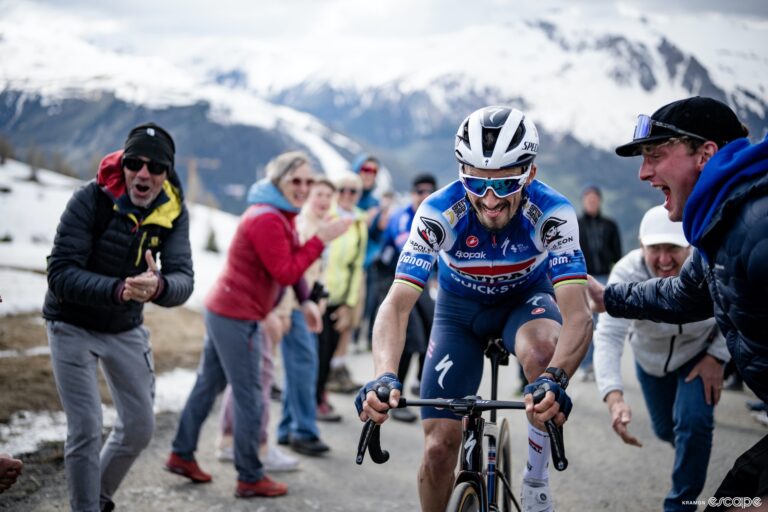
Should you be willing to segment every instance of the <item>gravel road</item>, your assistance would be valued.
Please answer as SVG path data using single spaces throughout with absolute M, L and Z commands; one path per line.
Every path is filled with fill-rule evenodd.
M 322 458 L 302 457 L 301 471 L 275 476 L 289 484 L 289 495 L 281 498 L 240 500 L 233 497 L 236 476 L 233 466 L 219 462 L 214 458 L 215 414 L 206 423 L 197 456 L 202 467 L 215 475 L 211 484 L 195 485 L 162 469 L 178 419 L 178 414 L 163 413 L 159 416 L 153 441 L 134 466 L 115 497 L 118 511 L 350 511 L 419 510 L 415 476 L 422 450 L 421 425 L 387 422 L 382 432 L 382 445 L 391 452 L 391 460 L 380 467 L 368 460 L 360 467 L 354 461 L 361 424 L 355 417 L 351 395 L 332 395 L 332 402 L 345 417 L 342 423 L 322 425 L 323 439 L 332 446 L 331 454 Z M 557 511 L 640 511 L 659 510 L 667 490 L 673 459 L 673 449 L 654 438 L 633 370 L 631 356 L 626 354 L 623 362 L 628 402 L 633 406 L 634 416 L 630 429 L 644 443 L 642 449 L 624 445 L 611 429 L 606 407 L 600 400 L 594 383 L 583 383 L 576 377 L 570 389 L 576 407 L 565 429 L 566 448 L 570 466 L 563 474 L 552 471 L 551 480 Z M 54 444 L 25 457 L 27 467 L 21 481 L 10 491 L 0 496 L 0 510 L 49 512 L 68 509 L 61 446 Z M 710 497 L 737 455 L 765 435 L 766 429 L 751 418 L 743 403 L 752 393 L 725 393 L 717 409 L 714 447 L 702 500 Z M 515 490 L 519 488 L 526 448 L 524 414 L 513 412 L 506 415 L 511 423 Z M 353 374 L 360 382 L 371 375 L 370 353 L 352 356 Z M 511 398 L 516 384 L 516 370 L 503 369 L 500 397 Z M 278 404 L 272 403 L 273 423 L 279 413 Z M 489 396 L 485 381 L 479 394 Z

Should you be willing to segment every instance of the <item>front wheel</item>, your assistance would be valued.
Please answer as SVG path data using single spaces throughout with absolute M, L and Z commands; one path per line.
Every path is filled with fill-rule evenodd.
M 482 509 L 481 504 L 481 498 L 475 486 L 470 482 L 462 482 L 454 488 L 447 506 L 446 512 L 478 512 Z

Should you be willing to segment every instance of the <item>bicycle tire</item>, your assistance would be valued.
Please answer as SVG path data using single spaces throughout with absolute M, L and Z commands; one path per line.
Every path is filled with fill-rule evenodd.
M 471 482 L 460 482 L 453 490 L 445 512 L 479 512 L 481 509 L 481 497 L 476 488 Z
M 513 508 L 511 495 L 512 489 L 507 490 L 498 475 L 499 473 L 503 474 L 507 482 L 511 484 L 512 478 L 512 474 L 511 470 L 512 466 L 509 426 L 507 419 L 505 417 L 501 423 L 497 440 L 497 472 L 495 486 L 497 498 L 498 510 L 501 512 L 511 512 L 519 510 L 516 505 Z

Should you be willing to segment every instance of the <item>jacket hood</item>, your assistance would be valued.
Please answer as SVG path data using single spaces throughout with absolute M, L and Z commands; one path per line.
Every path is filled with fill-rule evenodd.
M 683 227 L 686 238 L 693 246 L 702 250 L 701 243 L 704 237 L 720 220 L 727 205 L 738 201 L 752 189 L 751 184 L 768 175 L 768 137 L 761 142 L 753 145 L 746 138 L 738 139 L 726 145 L 714 155 L 705 166 L 685 206 L 683 214 Z
M 143 223 L 153 223 L 170 228 L 174 219 L 180 215 L 183 201 L 183 195 L 178 176 L 175 172 L 170 172 L 163 185 L 163 189 L 153 203 L 147 209 L 142 209 L 132 204 L 126 192 L 125 179 L 121 163 L 121 159 L 124 151 L 121 149 L 105 156 L 100 163 L 96 180 L 101 189 L 114 201 L 116 210 L 126 215 L 131 216 L 138 222 L 138 218 L 144 218 Z
M 297 214 L 301 210 L 291 204 L 274 184 L 268 178 L 264 178 L 252 184 L 247 196 L 247 202 L 250 204 L 267 204 L 286 212 Z
M 352 171 L 358 174 L 360 173 L 360 169 L 365 162 L 372 159 L 379 161 L 374 156 L 368 153 L 361 153 L 356 156 L 353 160 L 351 166 Z

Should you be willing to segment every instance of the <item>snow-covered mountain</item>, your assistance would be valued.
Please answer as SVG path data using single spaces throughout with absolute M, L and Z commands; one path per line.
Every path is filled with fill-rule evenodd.
M 467 23 L 446 25 L 442 30 L 399 30 L 389 13 L 390 28 L 375 26 L 377 10 L 372 7 L 371 23 L 356 30 L 313 30 L 329 20 L 305 20 L 295 11 L 268 37 L 233 29 L 231 34 L 179 29 L 157 30 L 153 37 L 134 37 L 114 19 L 49 5 L 6 1 L 0 24 L 0 132 L 22 148 L 34 143 L 87 163 L 99 152 L 114 148 L 132 122 L 151 116 L 172 128 L 184 156 L 220 161 L 219 168 L 201 173 L 203 182 L 221 201 L 232 183 L 248 184 L 257 168 L 278 151 L 297 146 L 308 149 L 328 173 L 342 168 L 361 145 L 376 151 L 393 171 L 395 187 L 405 189 L 413 169 L 436 171 L 444 182 L 455 174 L 452 152 L 453 135 L 460 120 L 470 111 L 485 104 L 503 103 L 522 107 L 536 122 L 543 139 L 540 161 L 546 164 L 547 177 L 574 199 L 585 180 L 612 186 L 616 175 L 627 177 L 607 202 L 613 201 L 619 217 L 633 215 L 650 200 L 647 190 L 631 178 L 635 163 L 612 156 L 612 148 L 629 139 L 637 113 L 650 113 L 666 102 L 695 94 L 714 96 L 731 104 L 750 127 L 754 139 L 761 138 L 768 126 L 768 22 L 739 15 L 651 10 L 642 13 L 621 2 L 568 3 L 554 0 L 527 5 L 496 0 L 492 16 L 471 15 L 467 5 Z M 441 3 L 392 4 L 402 9 L 403 25 L 417 25 L 421 18 L 439 17 Z M 232 212 L 242 208 L 240 203 L 225 202 Z M 449 2 L 446 10 L 462 4 Z M 341 16 L 336 10 L 325 17 Z
M 332 121 L 362 119 L 370 112 L 402 119 L 401 129 L 389 131 L 391 139 L 439 133 L 444 118 L 453 122 L 464 115 L 469 103 L 512 102 L 522 106 L 546 131 L 558 135 L 570 134 L 586 145 L 609 149 L 625 140 L 637 112 L 648 112 L 670 100 L 696 93 L 723 98 L 754 124 L 764 123 L 767 114 L 768 22 L 739 16 L 641 13 L 615 2 L 579 5 L 556 4 L 543 8 L 510 10 L 509 16 L 426 36 L 371 37 L 342 33 L 330 38 L 296 32 L 278 42 L 251 37 L 196 34 L 153 39 L 140 38 L 116 47 L 104 22 L 61 19 L 61 12 L 45 12 L 46 7 L 15 4 L 0 22 L 0 58 L 4 88 L 40 94 L 53 106 L 57 99 L 108 91 L 126 102 L 153 108 L 211 102 L 209 118 L 220 123 L 241 123 L 272 130 L 284 125 L 297 131 L 318 132 L 311 118 L 268 102 L 272 100 L 313 109 Z

